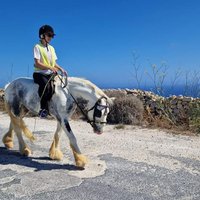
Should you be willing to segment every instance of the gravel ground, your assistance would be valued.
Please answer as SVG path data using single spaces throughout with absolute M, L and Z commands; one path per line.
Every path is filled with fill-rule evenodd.
M 33 155 L 28 158 L 21 157 L 18 151 L 18 146 L 17 139 L 13 140 L 15 145 L 13 150 L 6 150 L 0 140 L 0 199 L 93 199 L 110 199 L 108 200 L 120 199 L 200 199 L 200 137 L 190 136 L 175 135 L 158 130 L 147 129 L 135 126 L 127 126 L 123 129 L 117 129 L 112 125 L 107 125 L 103 134 L 99 135 L 94 134 L 89 124 L 81 121 L 70 121 L 70 124 L 77 138 L 79 146 L 84 154 L 89 158 L 89 162 L 84 170 L 80 170 L 75 167 L 73 157 L 68 143 L 68 139 L 63 132 L 61 139 L 61 146 L 64 156 L 63 161 L 53 161 L 48 158 L 48 153 L 56 126 L 56 121 L 36 118 L 26 118 L 26 122 L 28 126 L 34 133 L 37 139 L 34 143 L 26 141 L 33 151 Z M 9 119 L 7 115 L 0 111 L 0 133 L 2 138 L 9 126 Z

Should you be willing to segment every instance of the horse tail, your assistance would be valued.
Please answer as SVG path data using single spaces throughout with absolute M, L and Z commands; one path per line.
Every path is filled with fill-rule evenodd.
M 35 137 L 29 129 L 28 129 L 23 120 L 22 117 L 16 117 L 12 112 L 10 107 L 6 101 L 5 102 L 5 108 L 9 116 L 10 116 L 11 122 L 12 123 L 16 126 L 20 128 L 23 132 L 24 134 L 29 140 L 34 141 L 36 138 Z

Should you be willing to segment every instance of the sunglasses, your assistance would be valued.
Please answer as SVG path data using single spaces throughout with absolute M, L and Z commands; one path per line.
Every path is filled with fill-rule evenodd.
M 55 34 L 50 33 L 46 33 L 48 34 L 44 34 L 49 37 L 54 38 Z

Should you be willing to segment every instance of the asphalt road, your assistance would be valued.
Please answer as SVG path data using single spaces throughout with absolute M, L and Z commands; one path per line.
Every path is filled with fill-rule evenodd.
M 199 176 L 190 174 L 182 170 L 176 173 L 172 171 L 157 167 L 148 165 L 144 163 L 134 163 L 120 158 L 112 157 L 112 155 L 102 155 L 101 159 L 105 160 L 108 167 L 104 175 L 98 177 L 87 179 L 82 179 L 69 175 L 67 171 L 76 170 L 74 166 L 70 165 L 48 164 L 48 166 L 41 166 L 39 160 L 27 159 L 21 158 L 17 153 L 9 153 L 4 149 L 0 148 L 1 156 L 5 157 L 0 159 L 1 165 L 7 165 L 12 164 L 15 160 L 18 167 L 26 166 L 37 169 L 32 172 L 23 172 L 19 173 L 13 170 L 5 169 L 0 171 L 0 175 L 1 179 L 0 183 L 0 196 L 1 200 L 16 199 L 24 200 L 27 199 L 36 199 L 40 200 L 53 199 L 73 199 L 80 200 L 84 199 L 99 200 L 110 200 L 123 199 L 127 200 L 140 199 L 193 199 L 200 200 L 200 180 Z M 183 160 L 183 162 L 190 162 L 193 160 Z M 197 168 L 199 167 L 199 163 L 194 163 Z M 11 158 L 13 161 L 9 162 Z M 6 157 L 9 155 L 10 158 Z
M 63 145 L 64 161 L 53 161 L 48 158 L 48 152 L 53 131 L 46 125 L 52 122 L 43 120 L 41 124 L 45 125 L 34 132 L 38 139 L 34 144 L 29 144 L 33 150 L 33 155 L 28 158 L 22 157 L 18 152 L 18 147 L 16 139 L 14 150 L 6 150 L 0 141 L 0 200 L 24 200 L 28 199 L 35 200 L 58 200 L 67 199 L 80 200 L 84 199 L 91 200 L 144 200 L 159 199 L 165 200 L 175 199 L 200 200 L 200 159 L 198 155 L 200 141 L 198 137 L 176 136 L 160 132 L 158 137 L 164 140 L 159 139 L 157 145 L 155 141 L 156 135 L 151 130 L 151 140 L 147 139 L 146 132 L 149 130 L 143 130 L 143 136 L 135 136 L 141 132 L 140 128 L 123 130 L 113 130 L 113 126 L 108 126 L 107 130 L 111 135 L 97 136 L 89 130 L 84 137 L 82 133 L 78 133 L 81 147 L 90 160 L 84 171 L 77 168 L 74 164 L 73 158 L 67 145 Z M 7 130 L 7 122 L 4 121 L 4 115 L 0 115 L 2 121 L 0 121 L 0 135 Z M 85 122 L 77 122 L 73 125 L 75 129 L 83 129 L 79 124 Z M 110 144 L 109 138 L 115 142 Z M 130 132 L 136 135 L 130 137 Z M 158 145 L 162 141 L 160 150 Z M 148 159 L 144 156 L 148 153 Z M 119 146 L 118 151 L 115 145 Z M 178 149 L 174 147 L 178 145 Z M 167 151 L 165 147 L 169 147 Z

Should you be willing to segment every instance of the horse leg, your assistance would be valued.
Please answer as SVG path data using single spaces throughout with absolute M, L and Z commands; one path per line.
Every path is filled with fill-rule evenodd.
M 60 149 L 60 144 L 59 140 L 61 135 L 61 126 L 59 122 L 58 121 L 57 126 L 56 132 L 55 132 L 53 141 L 49 151 L 49 157 L 53 160 L 62 160 L 63 158 L 63 154 Z
M 11 149 L 12 149 L 14 145 L 13 144 L 14 133 L 11 121 L 10 123 L 9 130 L 8 131 L 4 136 L 2 140 L 2 141 L 4 144 L 6 148 Z
M 26 136 L 31 140 L 34 140 L 35 139 L 31 132 L 29 131 L 24 122 L 22 118 L 20 117 L 14 116 L 10 110 L 9 109 L 9 113 L 8 111 L 11 120 L 11 124 L 12 124 L 11 128 L 13 128 L 17 136 L 19 144 L 19 149 L 21 154 L 27 156 L 31 155 L 31 151 L 29 147 L 26 144 L 23 139 L 22 134 L 22 130 Z
M 70 146 L 73 152 L 74 157 L 76 164 L 76 166 L 80 167 L 84 167 L 87 162 L 87 160 L 86 156 L 83 155 L 80 150 L 77 144 L 77 141 L 73 133 L 69 124 L 68 120 L 64 119 L 65 120 L 61 122 L 63 123 L 61 123 L 64 130 L 68 137 L 70 142 Z
M 24 134 L 29 140 L 34 141 L 36 139 L 32 132 L 29 130 L 24 121 L 21 117 L 20 119 L 20 127 Z
M 18 140 L 19 144 L 19 148 L 20 154 L 26 156 L 30 156 L 31 154 L 32 153 L 30 149 L 24 141 L 23 137 L 22 136 L 22 131 L 20 127 L 16 124 L 13 124 L 13 128 L 16 133 Z

